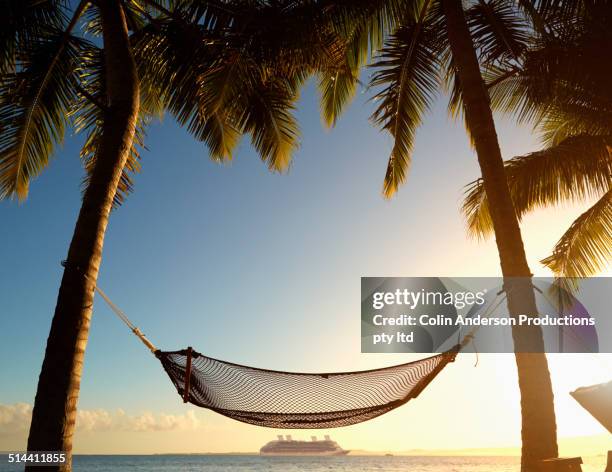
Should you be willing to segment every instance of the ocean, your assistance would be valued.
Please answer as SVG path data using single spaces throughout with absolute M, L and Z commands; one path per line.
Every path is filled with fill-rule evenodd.
M 126 471 L 145 472 L 266 472 L 446 472 L 518 472 L 520 460 L 516 457 L 460 457 L 380 456 L 310 457 L 261 457 L 257 455 L 176 455 L 132 456 L 90 455 L 92 456 L 75 456 L 73 471 L 78 472 L 122 472 Z M 604 472 L 606 459 L 603 455 L 584 459 L 583 472 Z M 7 463 L 7 456 L 1 456 L 0 472 L 24 471 L 22 467 Z

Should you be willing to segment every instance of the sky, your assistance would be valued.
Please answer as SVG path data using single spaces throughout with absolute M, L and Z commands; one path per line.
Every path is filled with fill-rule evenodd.
M 476 159 L 460 123 L 447 117 L 445 97 L 436 102 L 419 131 L 409 180 L 392 200 L 384 200 L 380 192 L 391 140 L 367 122 L 372 107 L 362 90 L 334 129 L 327 131 L 321 123 L 315 87 L 307 86 L 297 108 L 303 138 L 288 174 L 271 174 L 244 139 L 232 163 L 211 163 L 205 148 L 167 117 L 150 128 L 141 172 L 135 179 L 135 192 L 111 215 L 98 284 L 161 350 L 176 350 L 190 346 L 209 356 L 258 367 L 294 371 L 338 371 L 382 367 L 424 356 L 360 353 L 360 276 L 499 276 L 500 272 L 494 242 L 469 239 L 459 210 L 465 185 L 479 176 Z M 0 450 L 23 450 L 37 380 L 67 250 L 78 211 L 83 170 L 78 155 L 82 137 L 69 135 L 44 174 L 33 182 L 26 202 L 0 201 L 0 430 Z M 82 380 L 75 453 L 130 453 L 254 451 L 281 432 L 245 425 L 183 403 L 157 361 L 97 297 Z M 448 367 L 416 401 L 367 423 L 317 434 L 331 434 L 344 448 L 376 450 L 447 449 L 518 446 L 520 439 L 520 409 L 513 355 L 509 354 L 464 354 Z M 567 394 L 576 387 L 606 381 L 612 377 L 611 355 L 549 355 L 560 437 L 593 436 L 593 441 L 584 443 L 612 449 L 608 433 Z M 535 275 L 550 274 L 537 262 L 548 254 L 562 233 L 587 204 L 538 211 L 524 219 L 522 229 L 531 268 Z M 538 149 L 537 139 L 528 127 L 517 127 L 509 118 L 497 117 L 501 147 L 506 158 Z M 296 437 L 309 438 L 310 432 L 286 431 Z

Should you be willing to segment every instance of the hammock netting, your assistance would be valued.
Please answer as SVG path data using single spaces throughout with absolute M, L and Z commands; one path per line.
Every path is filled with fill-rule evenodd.
M 244 366 L 211 358 L 191 350 L 171 351 L 156 351 L 155 353 L 184 401 L 206 408 L 238 421 L 264 427 L 294 429 L 334 428 L 356 424 L 384 414 L 415 398 L 456 355 L 457 348 L 448 352 L 406 364 L 366 371 L 335 373 L 296 373 L 268 370 Z

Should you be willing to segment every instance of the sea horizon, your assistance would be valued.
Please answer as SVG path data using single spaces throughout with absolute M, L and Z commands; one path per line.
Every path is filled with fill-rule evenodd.
M 401 457 L 519 457 L 522 449 L 517 445 L 506 445 L 483 447 L 444 448 L 421 448 L 417 447 L 408 449 L 376 449 L 352 448 L 350 443 L 341 442 L 340 446 L 349 452 L 348 456 L 355 457 L 363 456 L 368 457 L 384 456 L 389 454 Z M 594 435 L 559 438 L 559 452 L 561 457 L 593 457 L 606 456 L 608 450 L 612 450 L 612 439 L 608 433 Z M 75 452 L 74 456 L 225 456 L 259 456 L 259 450 L 240 451 L 235 449 L 226 451 L 115 451 Z M 19 452 L 25 452 L 25 443 L 23 449 L 10 449 L 0 450 L 0 455 Z M 260 447 L 266 443 L 262 442 Z
M 73 459 L 73 472 L 122 472 L 126 471 L 149 472 L 233 472 L 237 471 L 252 472 L 326 472 L 330 471 L 343 472 L 373 472 L 383 470 L 387 472 L 442 472 L 450 470 L 457 472 L 515 472 L 520 466 L 520 457 L 516 456 L 330 456 L 323 457 L 303 456 L 262 456 L 258 454 L 240 454 L 236 455 L 222 454 L 160 454 L 130 455 L 76 454 Z M 583 472 L 602 472 L 605 467 L 605 456 L 583 458 Z M 23 470 L 23 464 L 10 464 L 3 458 L 0 462 L 0 472 L 14 472 Z

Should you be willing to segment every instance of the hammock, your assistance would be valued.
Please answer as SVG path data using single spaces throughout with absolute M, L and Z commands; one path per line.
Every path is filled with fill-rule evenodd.
M 213 411 L 238 421 L 264 427 L 292 429 L 332 428 L 352 425 L 369 420 L 386 413 L 417 397 L 448 363 L 454 361 L 457 352 L 470 341 L 474 334 L 466 335 L 462 342 L 447 352 L 413 362 L 378 369 L 352 372 L 330 373 L 294 373 L 254 368 L 206 357 L 190 348 L 179 351 L 162 351 L 156 348 L 113 302 L 107 296 L 102 290 L 96 287 L 97 291 L 115 313 L 154 354 L 159 360 L 184 401 Z
M 184 401 L 206 408 L 238 421 L 264 427 L 300 429 L 331 428 L 353 425 L 382 415 L 404 404 L 418 395 L 455 356 L 456 350 L 413 362 L 380 369 L 355 372 L 309 374 L 276 371 L 255 368 L 217 360 L 188 349 L 174 352 L 156 351 L 155 353 Z

